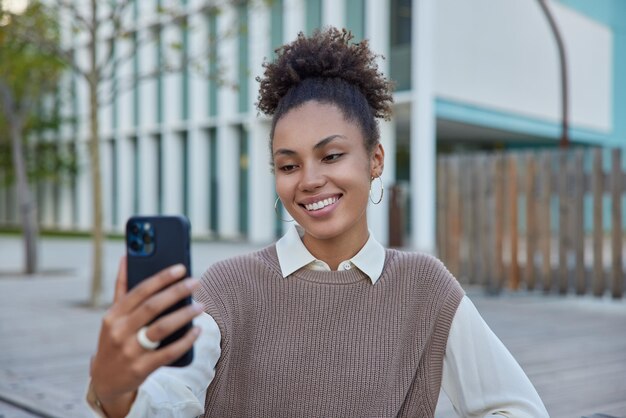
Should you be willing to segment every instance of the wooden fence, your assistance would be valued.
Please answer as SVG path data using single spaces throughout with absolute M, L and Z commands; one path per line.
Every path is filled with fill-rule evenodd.
M 498 291 L 504 286 L 514 289 L 541 289 L 546 292 L 557 291 L 562 294 L 573 291 L 579 294 L 592 293 L 599 297 L 608 292 L 615 298 L 622 298 L 624 290 L 622 199 L 626 184 L 625 174 L 622 168 L 622 154 L 620 149 L 605 150 L 597 148 L 560 151 L 504 152 L 485 154 L 444 156 L 439 158 L 437 164 L 437 244 L 440 257 L 461 282 L 485 285 L 489 290 Z

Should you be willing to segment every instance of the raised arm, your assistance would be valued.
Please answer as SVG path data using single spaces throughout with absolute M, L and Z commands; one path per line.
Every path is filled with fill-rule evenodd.
M 109 418 L 123 417 L 127 415 L 137 395 L 138 388 L 151 373 L 177 359 L 191 347 L 200 333 L 200 328 L 195 326 L 182 338 L 173 343 L 154 351 L 143 348 L 138 342 L 137 334 L 140 329 L 148 324 L 146 335 L 151 341 L 160 341 L 202 312 L 202 306 L 197 304 L 177 310 L 151 323 L 159 314 L 178 301 L 190 295 L 198 285 L 197 279 L 188 278 L 176 283 L 186 274 L 183 266 L 173 266 L 144 281 L 127 293 L 126 260 L 123 256 L 119 267 L 115 290 L 113 306 L 108 310 L 103 319 L 100 332 L 97 351 L 91 362 L 91 376 L 90 393 L 94 400 Z

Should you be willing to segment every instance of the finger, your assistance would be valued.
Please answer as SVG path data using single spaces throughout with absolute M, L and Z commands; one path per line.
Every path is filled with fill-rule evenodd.
M 122 256 L 120 260 L 118 270 L 115 288 L 114 294 L 114 298 L 113 302 L 115 303 L 119 301 L 126 294 L 127 290 L 127 273 L 126 256 Z
M 120 302 L 119 310 L 123 313 L 129 313 L 153 295 L 185 276 L 187 270 L 183 264 L 178 264 L 162 270 L 154 276 L 144 280 L 138 285 L 129 291 Z
M 192 321 L 193 318 L 203 312 L 203 306 L 199 304 L 195 303 L 191 305 L 177 310 L 157 320 L 148 327 L 146 335 L 151 341 L 161 341 L 179 329 L 186 324 Z
M 140 328 L 153 320 L 164 311 L 185 298 L 190 296 L 199 285 L 199 281 L 194 278 L 188 278 L 172 285 L 154 294 L 137 306 L 129 316 L 127 324 L 129 332 L 135 332 Z
M 184 336 L 172 343 L 153 352 L 147 353 L 140 361 L 145 362 L 142 366 L 151 371 L 156 370 L 158 367 L 165 366 L 173 362 L 179 358 L 191 348 L 201 332 L 200 327 L 194 326 Z

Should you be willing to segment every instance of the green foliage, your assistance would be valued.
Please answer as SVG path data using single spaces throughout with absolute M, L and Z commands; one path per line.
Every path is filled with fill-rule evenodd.
M 70 144 L 65 144 L 57 142 L 39 142 L 24 148 L 24 156 L 27 163 L 27 175 L 32 182 L 36 182 L 45 180 L 57 183 L 68 182 L 78 173 L 78 163 L 76 149 Z M 15 179 L 11 146 L 8 142 L 0 142 L 0 187 L 5 186 L 9 186 L 14 183 Z
M 0 31 L 0 78 L 11 88 L 16 104 L 29 104 L 34 100 L 40 100 L 45 94 L 53 92 L 65 67 L 63 63 L 54 53 L 28 41 L 29 36 L 36 33 L 37 38 L 44 39 L 48 45 L 57 45 L 60 41 L 60 35 L 57 21 L 40 2 L 31 1 L 24 13 L 19 15 L 10 14 L 5 11 L 1 11 L 0 21 L 5 22 Z
M 59 103 L 45 105 L 47 99 L 55 97 L 60 79 L 66 67 L 50 47 L 60 43 L 60 35 L 56 17 L 40 2 L 30 0 L 29 5 L 23 13 L 16 15 L 0 9 L 0 85 L 10 97 L 10 102 L 0 99 L 0 180 L 5 186 L 14 182 L 13 156 L 9 134 L 9 126 L 19 118 L 22 126 L 23 148 L 29 178 L 34 181 L 46 179 L 56 181 L 76 174 L 76 154 L 73 148 L 58 142 L 31 140 L 35 138 L 50 137 L 49 133 L 56 133 L 62 121 L 59 115 Z M 45 41 L 38 44 L 29 40 L 36 39 Z

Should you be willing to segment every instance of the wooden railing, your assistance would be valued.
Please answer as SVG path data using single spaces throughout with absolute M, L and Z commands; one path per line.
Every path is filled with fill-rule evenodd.
M 624 290 L 622 198 L 626 184 L 621 150 L 593 148 L 562 151 L 504 152 L 485 154 L 465 154 L 439 157 L 437 164 L 437 242 L 439 255 L 451 271 L 462 282 L 485 285 L 491 291 L 498 291 L 504 287 L 564 293 L 574 291 L 578 294 L 592 293 L 600 297 L 608 291 L 614 298 L 622 298 Z

